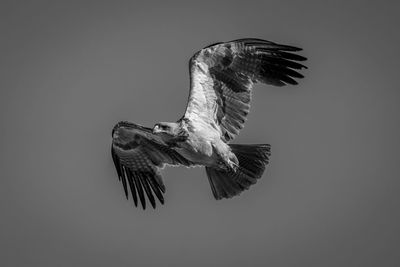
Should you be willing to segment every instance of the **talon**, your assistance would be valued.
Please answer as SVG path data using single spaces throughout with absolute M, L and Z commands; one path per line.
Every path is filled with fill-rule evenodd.
M 234 162 L 230 161 L 230 163 L 229 164 L 231 169 L 235 172 L 238 170 L 239 166 L 239 165 Z

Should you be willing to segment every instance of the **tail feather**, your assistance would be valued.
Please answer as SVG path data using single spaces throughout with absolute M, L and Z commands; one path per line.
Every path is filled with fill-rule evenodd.
M 228 198 L 238 195 L 243 191 L 249 189 L 250 186 L 256 183 L 259 178 L 261 178 L 269 162 L 270 152 L 270 145 L 266 144 L 262 145 L 248 145 L 230 144 L 232 151 L 236 156 L 239 162 L 239 168 L 235 171 L 231 170 L 227 171 L 208 167 L 206 167 L 206 171 L 214 197 L 217 199 Z

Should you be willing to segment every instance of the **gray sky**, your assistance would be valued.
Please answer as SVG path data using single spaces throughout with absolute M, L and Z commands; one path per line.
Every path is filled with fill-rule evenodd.
M 392 0 L 367 5 L 365 1 L 281 1 L 247 1 L 227 2 L 202 1 L 171 4 L 143 4 L 131 2 L 3 1 L 0 5 L 0 75 L 1 161 L 2 177 L 0 187 L 0 266 L 180 266 L 400 266 L 399 205 L 400 96 L 398 83 L 400 38 L 398 28 L 400 7 Z M 169 168 L 163 171 L 166 187 L 166 204 L 158 209 L 143 211 L 124 199 L 122 185 L 118 182 L 109 152 L 112 126 L 121 119 L 150 126 L 159 121 L 174 121 L 183 114 L 188 94 L 188 60 L 194 52 L 211 43 L 245 37 L 255 37 L 304 48 L 303 55 L 309 58 L 304 78 L 299 85 L 279 88 L 257 84 L 248 123 L 234 143 L 271 143 L 272 159 L 269 169 L 258 183 L 239 197 L 230 200 L 214 201 L 204 169 Z

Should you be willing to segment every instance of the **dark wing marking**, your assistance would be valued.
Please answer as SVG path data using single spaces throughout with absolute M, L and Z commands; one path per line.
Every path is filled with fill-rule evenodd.
M 190 162 L 175 151 L 171 149 L 160 141 L 156 135 L 153 135 L 151 129 L 136 125 L 125 123 L 120 123 L 113 129 L 113 136 L 119 127 L 128 127 L 132 134 L 128 143 L 123 145 L 114 138 L 112 143 L 111 152 L 112 157 L 117 173 L 119 179 L 122 183 L 127 200 L 128 198 L 128 185 L 135 205 L 136 207 L 139 200 L 143 208 L 146 209 L 146 195 L 153 208 L 157 207 L 155 197 L 159 200 L 161 204 L 164 204 L 163 192 L 165 194 L 165 187 L 159 169 L 164 167 L 165 164 L 191 166 Z
M 299 62 L 307 59 L 295 53 L 302 49 L 296 47 L 277 44 L 269 41 L 254 39 L 241 39 L 223 43 L 217 43 L 200 50 L 191 58 L 190 63 L 191 86 L 188 104 L 184 117 L 191 119 L 201 119 L 209 123 L 215 123 L 220 127 L 223 138 L 227 142 L 233 139 L 243 127 L 250 108 L 252 89 L 254 83 L 259 82 L 279 86 L 290 84 L 297 84 L 296 78 L 304 78 L 298 71 L 306 67 Z

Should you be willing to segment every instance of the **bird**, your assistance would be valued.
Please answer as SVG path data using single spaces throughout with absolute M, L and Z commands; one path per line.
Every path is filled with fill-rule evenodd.
M 118 177 L 122 183 L 125 195 L 128 200 L 130 194 L 136 207 L 140 201 L 142 208 L 146 210 L 146 203 L 150 202 L 152 207 L 156 209 L 156 197 L 160 203 L 164 204 L 165 185 L 160 170 L 168 166 L 204 167 L 214 198 L 218 200 L 233 197 L 248 189 L 261 178 L 270 160 L 271 148 L 270 144 L 231 144 L 232 140 L 237 136 L 244 125 L 249 112 L 254 84 L 259 83 L 276 86 L 293 85 L 298 84 L 297 79 L 305 78 L 299 71 L 308 67 L 300 63 L 308 59 L 298 53 L 302 49 L 295 46 L 280 44 L 258 38 L 244 38 L 225 42 L 220 42 L 209 45 L 195 53 L 189 60 L 190 86 L 188 102 L 183 116 L 175 122 L 158 122 L 152 128 L 125 121 L 118 122 L 112 129 L 112 138 L 111 153 Z

